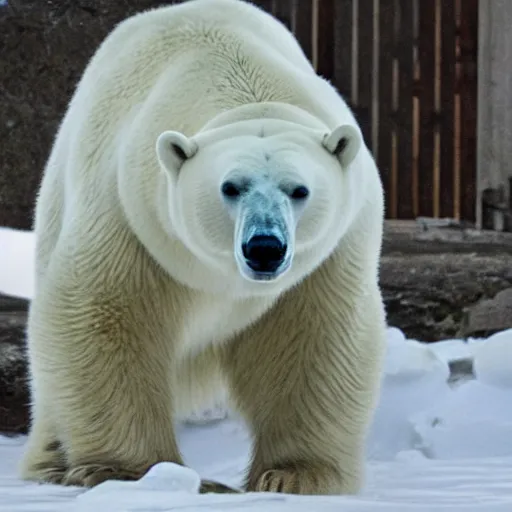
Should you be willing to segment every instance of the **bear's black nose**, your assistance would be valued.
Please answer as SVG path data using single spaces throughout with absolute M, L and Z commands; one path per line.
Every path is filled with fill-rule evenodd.
M 242 251 L 247 263 L 250 268 L 256 272 L 275 272 L 283 262 L 286 255 L 287 246 L 279 240 L 276 236 L 268 235 L 255 235 L 246 243 L 242 244 Z

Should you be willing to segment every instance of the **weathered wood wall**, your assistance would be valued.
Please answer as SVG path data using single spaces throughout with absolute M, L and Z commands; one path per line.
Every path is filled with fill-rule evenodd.
M 481 200 L 477 202 L 478 219 L 484 228 L 512 231 L 512 0 L 480 0 L 479 19 L 479 28 L 480 32 L 478 78 L 479 83 L 478 112 L 478 180 L 477 184 L 478 196 Z
M 475 222 L 476 186 L 477 54 L 478 46 L 478 0 L 254 0 L 255 3 L 272 12 L 293 30 L 319 73 L 332 81 L 354 109 L 367 143 L 376 157 L 386 192 L 387 218 L 411 219 L 418 216 L 455 218 L 470 222 Z

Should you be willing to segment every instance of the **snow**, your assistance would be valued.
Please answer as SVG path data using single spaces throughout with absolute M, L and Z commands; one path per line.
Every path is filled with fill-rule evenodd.
M 31 232 L 21 231 L 5 228 L 0 228 L 0 293 L 8 294 L 24 298 L 29 298 L 32 296 L 34 287 L 34 264 L 35 238 Z
M 399 329 L 388 328 L 388 350 L 380 399 L 367 443 L 367 479 L 364 489 L 358 496 L 330 497 L 293 496 L 274 494 L 197 494 L 200 477 L 219 481 L 231 486 L 239 486 L 249 459 L 250 441 L 246 428 L 241 422 L 221 408 L 214 408 L 192 417 L 178 428 L 178 437 L 188 469 L 168 463 L 157 464 L 138 482 L 109 481 L 90 490 L 23 482 L 17 477 L 16 468 L 26 437 L 9 438 L 0 436 L 0 512 L 85 511 L 134 512 L 202 511 L 335 512 L 418 512 L 422 511 L 511 512 L 512 505 L 512 330 L 504 331 L 487 338 L 464 341 L 455 339 L 428 345 L 405 337 Z M 0 292 L 28 298 L 33 294 L 33 256 L 34 242 L 32 234 L 0 228 Z M 447 383 L 449 361 L 472 357 L 476 378 L 454 386 Z
M 509 390 L 509 394 L 512 387 L 512 343 L 509 342 L 512 338 L 512 328 L 492 336 L 484 343 L 476 347 L 474 351 L 474 370 L 478 380 L 491 386 L 495 386 Z

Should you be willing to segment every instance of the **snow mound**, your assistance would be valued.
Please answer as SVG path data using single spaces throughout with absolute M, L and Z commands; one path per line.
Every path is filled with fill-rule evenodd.
M 34 288 L 35 250 L 35 237 L 33 232 L 29 232 L 0 227 L 0 293 L 28 299 L 32 297 Z
M 474 361 L 473 365 L 476 378 L 481 382 L 493 386 L 501 387 L 507 389 L 511 392 L 512 384 L 512 329 L 497 333 L 492 336 L 484 343 L 477 344 L 474 349 Z M 509 403 L 512 405 L 512 396 Z
M 411 421 L 418 440 L 418 446 L 429 458 L 440 459 L 465 459 L 470 458 L 512 456 L 512 411 L 510 390 L 505 390 L 475 381 L 471 381 L 455 389 L 449 393 L 435 405 L 413 417 Z
M 451 391 L 448 384 L 449 370 L 447 362 L 438 357 L 430 345 L 407 339 L 396 329 L 389 329 L 388 334 L 388 345 L 380 399 L 375 412 L 367 443 L 368 458 L 379 460 L 390 460 L 403 450 L 415 449 L 417 442 L 417 435 L 409 419 L 432 404 L 432 396 L 442 397 Z
M 477 380 L 468 382 L 441 397 L 436 396 L 436 403 L 417 415 L 412 420 L 416 434 L 421 440 L 421 447 L 425 454 L 435 459 L 446 459 L 512 456 L 512 329 L 495 334 L 486 340 L 472 345 L 474 372 Z
M 407 340 L 401 331 L 395 328 L 393 329 L 388 329 L 388 344 L 384 372 L 386 379 L 398 382 L 413 381 L 425 377 L 430 378 L 434 374 L 440 378 L 448 379 L 449 373 L 449 368 L 445 360 L 439 357 L 430 344 L 422 343 L 415 340 Z
M 175 493 L 188 495 L 193 494 L 198 494 L 200 485 L 200 478 L 196 471 L 189 468 L 172 463 L 159 463 L 152 467 L 143 478 L 135 482 L 110 480 L 102 483 L 78 496 L 78 502 L 85 502 L 90 505 L 96 502 L 103 502 L 105 496 L 115 493 L 125 496 L 128 490 L 132 488 L 151 492 L 164 490 L 168 493 Z
M 459 339 L 447 339 L 445 340 L 429 344 L 430 348 L 436 353 L 437 357 L 446 362 L 464 359 L 473 359 L 473 351 L 468 343 Z

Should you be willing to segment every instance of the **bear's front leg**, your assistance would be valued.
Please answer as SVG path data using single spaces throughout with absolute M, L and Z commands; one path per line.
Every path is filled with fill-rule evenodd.
M 126 261 L 105 264 L 108 258 L 87 260 L 78 255 L 74 258 L 55 257 L 39 287 L 31 307 L 28 330 L 28 341 L 34 402 L 31 432 L 21 470 L 23 478 L 71 485 L 92 486 L 109 479 L 138 479 L 154 464 L 163 461 L 183 463 L 175 439 L 172 418 L 172 372 L 173 354 L 172 339 L 174 318 L 168 301 L 169 295 L 168 282 L 142 252 L 131 254 L 126 246 L 119 254 Z M 59 458 L 47 450 L 49 440 L 59 448 Z
M 273 309 L 232 343 L 226 353 L 225 364 L 236 400 L 252 431 L 254 442 L 252 462 L 246 482 L 246 490 L 307 494 L 356 494 L 362 487 L 365 437 L 378 392 L 385 335 L 384 312 L 377 285 L 360 287 L 356 282 L 351 289 L 331 262 L 281 298 Z

